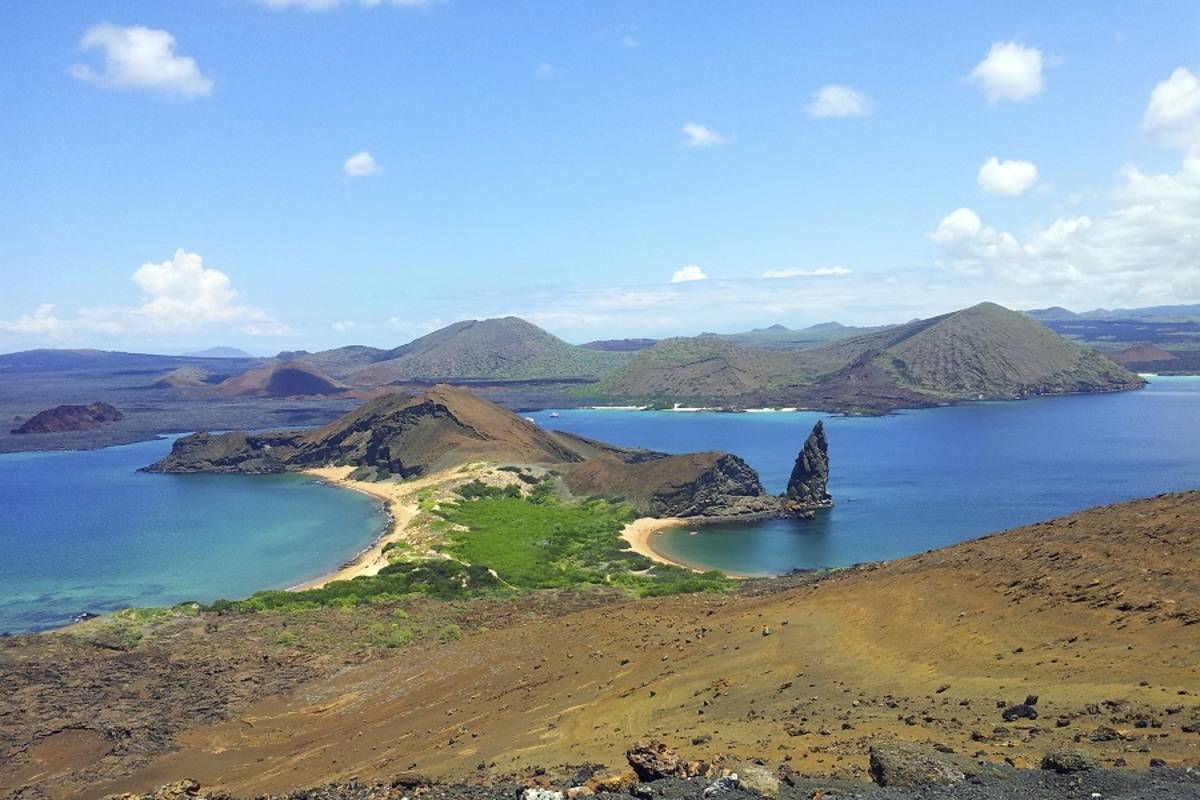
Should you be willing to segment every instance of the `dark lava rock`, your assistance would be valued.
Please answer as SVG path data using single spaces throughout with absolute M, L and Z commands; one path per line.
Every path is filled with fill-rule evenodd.
M 804 444 L 795 462 L 784 497 L 784 510 L 788 513 L 802 515 L 819 508 L 827 508 L 832 506 L 832 498 L 827 490 L 829 471 L 828 446 L 822 421 L 818 420 Z
M 1009 707 L 1002 712 L 1002 717 L 1005 721 L 1010 722 L 1019 719 L 1028 719 L 1033 720 L 1038 718 L 1038 711 L 1030 704 L 1026 703 L 1022 703 Z
M 651 781 L 671 777 L 686 778 L 686 764 L 679 756 L 677 752 L 659 740 L 644 740 L 637 743 L 626 752 L 626 758 L 640 780 Z
M 965 773 L 950 759 L 930 747 L 910 743 L 892 742 L 871 746 L 869 753 L 869 771 L 872 778 L 878 785 L 886 787 L 917 788 L 933 785 L 951 785 L 965 781 Z
M 1094 758 L 1085 752 L 1068 749 L 1058 749 L 1046 753 L 1041 762 L 1041 768 L 1063 774 L 1068 774 L 1096 769 L 1098 765 Z
M 108 403 L 98 401 L 87 405 L 62 405 L 38 413 L 18 427 L 9 431 L 13 434 L 49 433 L 92 430 L 103 424 L 119 421 L 124 418 L 122 412 Z

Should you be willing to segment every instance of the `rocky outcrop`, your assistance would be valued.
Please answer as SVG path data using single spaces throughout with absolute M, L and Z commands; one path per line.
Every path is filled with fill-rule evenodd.
M 751 518 L 773 516 L 779 514 L 779 499 L 766 493 L 756 472 L 737 456 L 717 451 L 651 458 L 633 463 L 610 457 L 591 458 L 564 471 L 568 488 L 577 495 L 620 498 L 631 504 L 640 514 L 656 517 L 725 518 Z
M 832 507 L 832 498 L 827 490 L 829 471 L 828 445 L 822 421 L 818 420 L 804 444 L 795 462 L 783 500 L 783 509 L 785 513 L 798 516 L 811 516 L 816 509 Z
M 289 470 L 301 448 L 303 432 L 283 432 L 256 434 L 237 432 L 223 434 L 197 433 L 177 439 L 167 456 L 145 469 L 149 472 L 174 473 L 225 473 L 262 474 L 281 473 Z
M 50 433 L 93 430 L 103 424 L 119 421 L 124 418 L 122 412 L 106 402 L 99 401 L 86 405 L 62 405 L 37 413 L 17 428 L 11 429 L 10 433 L 15 434 Z
M 885 742 L 872 745 L 869 751 L 869 773 L 878 786 L 916 789 L 936 785 L 952 785 L 962 782 L 966 776 L 963 770 L 954 759 L 928 746 L 904 742 Z

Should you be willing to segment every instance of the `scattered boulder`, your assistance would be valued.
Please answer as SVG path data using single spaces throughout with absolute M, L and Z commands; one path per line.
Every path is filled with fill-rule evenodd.
M 538 787 L 525 788 L 522 796 L 522 800 L 564 800 L 564 792 Z
M 736 770 L 737 779 L 739 787 L 749 792 L 759 794 L 766 798 L 778 798 L 780 791 L 780 781 L 775 772 L 763 766 L 756 764 L 739 764 Z
M 1027 719 L 1034 720 L 1038 718 L 1038 713 L 1035 707 L 1028 703 L 1021 703 L 1009 707 L 1004 710 L 1001 715 L 1004 721 L 1011 722 L 1020 719 Z
M 818 420 L 804 444 L 795 462 L 783 500 L 784 513 L 802 516 L 809 515 L 816 509 L 832 507 L 832 499 L 827 490 L 829 471 L 828 446 L 822 421 Z
M 918 788 L 934 785 L 953 785 L 965 780 L 965 773 L 949 758 L 930 747 L 912 743 L 891 742 L 871 746 L 869 753 L 869 773 L 878 786 L 905 788 Z
M 686 763 L 681 759 L 676 751 L 660 741 L 652 740 L 642 740 L 626 751 L 626 758 L 639 779 L 643 781 L 652 781 L 669 777 L 682 778 L 687 777 Z
M 739 776 L 735 774 L 720 777 L 703 790 L 703 797 L 719 797 L 723 795 L 730 794 L 738 789 L 739 781 Z
M 1068 774 L 1095 769 L 1097 765 L 1096 760 L 1089 754 L 1082 751 L 1064 748 L 1051 751 L 1045 754 L 1041 762 L 1041 768 L 1045 770 L 1051 770 L 1061 774 Z

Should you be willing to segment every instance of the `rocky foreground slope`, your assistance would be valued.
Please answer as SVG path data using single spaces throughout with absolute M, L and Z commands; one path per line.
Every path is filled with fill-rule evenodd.
M 195 434 L 176 440 L 169 455 L 147 469 L 157 472 L 203 472 L 274 473 L 330 465 L 357 467 L 356 476 L 365 479 L 414 478 L 477 461 L 550 466 L 563 475 L 564 483 L 575 495 L 624 498 L 641 513 L 653 516 L 744 518 L 784 513 L 780 500 L 766 493 L 756 472 L 735 455 L 713 452 L 675 455 L 617 447 L 570 434 L 547 430 L 462 388 L 439 385 L 417 395 L 389 394 L 376 398 L 330 424 L 314 430 L 255 433 Z
M 145 790 L 186 777 L 242 797 L 337 783 L 296 797 L 520 797 L 526 786 L 561 791 L 583 784 L 624 787 L 618 797 L 697 797 L 726 770 L 775 779 L 782 797 L 874 796 L 871 783 L 907 773 L 937 785 L 918 790 L 880 789 L 880 797 L 1054 798 L 1195 796 L 1200 751 L 1200 492 L 1185 492 L 1089 511 L 884 564 L 827 574 L 751 582 L 735 593 L 621 602 L 617 595 L 556 593 L 472 604 L 421 602 L 402 606 L 412 619 L 460 620 L 463 638 L 395 651 L 365 647 L 345 656 L 331 645 L 392 615 L 390 605 L 350 614 L 334 609 L 290 617 L 268 614 L 176 616 L 138 642 L 102 633 L 11 638 L 0 646 L 0 787 L 25 798 Z M 643 739 L 674 750 L 690 778 L 643 779 L 628 757 Z

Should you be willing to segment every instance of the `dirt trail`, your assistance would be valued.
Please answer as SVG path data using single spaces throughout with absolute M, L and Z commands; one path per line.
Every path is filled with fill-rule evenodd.
M 437 777 L 465 777 L 586 761 L 617 764 L 631 740 L 657 735 L 697 758 L 723 753 L 787 763 L 799 772 L 862 775 L 870 739 L 899 738 L 941 743 L 961 752 L 1032 767 L 1053 746 L 1071 746 L 1095 752 L 1105 764 L 1144 768 L 1152 757 L 1175 763 L 1200 764 L 1200 734 L 1182 731 L 1200 716 L 1200 495 L 1191 492 L 1090 511 L 879 566 L 839 573 L 812 585 L 775 593 L 682 597 L 625 603 L 473 634 L 460 641 L 356 667 L 333 678 L 254 704 L 232 721 L 195 729 L 179 737 L 179 747 L 125 780 L 94 792 L 145 788 L 185 775 L 241 793 L 272 791 L 335 780 L 383 778 L 409 768 Z M 1001 709 L 1032 695 L 1039 718 L 1002 722 Z

